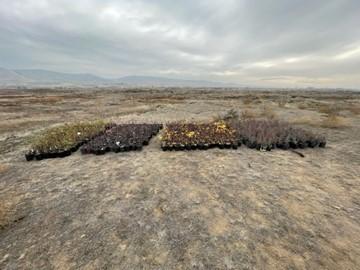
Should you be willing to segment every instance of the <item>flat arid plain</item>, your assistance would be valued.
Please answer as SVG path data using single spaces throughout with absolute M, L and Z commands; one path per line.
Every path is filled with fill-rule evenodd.
M 360 269 L 360 93 L 340 91 L 248 91 L 195 89 L 119 89 L 59 90 L 0 90 L 0 269 Z M 82 120 L 105 119 L 120 123 L 160 122 L 165 124 L 173 120 L 208 121 L 226 114 L 231 108 L 242 118 L 267 118 L 283 120 L 326 136 L 327 148 L 301 149 L 303 157 L 291 151 L 277 150 L 262 152 L 242 146 L 236 150 L 211 149 L 206 151 L 187 151 L 165 152 L 160 149 L 160 133 L 141 151 L 121 153 L 109 153 L 103 156 L 74 154 L 67 158 L 27 162 L 23 156 L 32 137 L 45 128 L 63 123 Z

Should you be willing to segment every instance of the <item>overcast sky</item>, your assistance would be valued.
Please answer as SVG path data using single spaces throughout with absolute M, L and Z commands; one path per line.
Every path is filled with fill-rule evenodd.
M 138 0 L 75 0 L 0 0 L 0 66 L 7 68 L 39 68 L 65 72 L 88 72 L 108 77 L 118 77 L 126 75 L 148 75 L 190 79 L 201 79 L 230 82 L 235 82 L 246 85 L 299 87 L 308 86 L 323 86 L 360 88 L 360 0 L 354 0 L 217 0 L 160 0 L 156 1 Z

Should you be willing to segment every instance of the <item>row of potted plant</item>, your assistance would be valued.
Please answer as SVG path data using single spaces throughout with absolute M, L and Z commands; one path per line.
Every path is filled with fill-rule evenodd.
M 316 134 L 298 127 L 294 127 L 287 123 L 275 120 L 268 120 L 250 119 L 236 122 L 232 122 L 232 125 L 236 131 L 237 136 L 239 143 L 243 143 L 250 148 L 269 151 L 275 148 L 284 149 L 284 150 L 292 148 L 293 149 L 311 147 L 311 148 L 318 147 L 325 147 L 326 143 L 325 137 Z
M 138 150 L 142 149 L 143 145 L 147 145 L 152 137 L 157 134 L 162 127 L 162 124 L 121 124 L 114 127 L 108 130 L 102 135 L 95 138 L 84 145 L 80 149 L 82 154 L 91 154 L 102 155 L 110 151 L 115 153 L 129 151 Z
M 215 147 L 221 148 L 231 148 L 235 149 L 243 143 L 250 148 L 269 151 L 275 148 L 287 149 L 322 147 L 326 147 L 326 138 L 301 128 L 294 127 L 287 123 L 275 120 L 250 119 L 246 120 L 228 122 L 223 120 L 205 123 L 197 123 L 175 122 L 167 124 L 161 138 L 161 147 L 163 151 L 182 150 L 204 150 Z M 27 161 L 69 156 L 80 147 L 83 154 L 95 154 L 100 155 L 110 151 L 115 152 L 121 152 L 142 149 L 143 145 L 147 145 L 152 137 L 162 128 L 162 124 L 124 124 L 118 125 L 101 121 L 83 122 L 62 125 L 48 129 L 33 138 L 30 149 L 25 155 Z
M 89 141 L 102 134 L 107 130 L 113 127 L 114 123 L 109 123 L 102 121 L 95 121 L 91 122 L 81 122 L 66 124 L 48 129 L 44 131 L 32 138 L 30 143 L 31 145 L 30 150 L 25 153 L 25 157 L 27 161 L 35 160 L 39 160 L 51 158 L 60 158 L 65 157 L 76 151 L 80 146 Z
M 238 141 L 236 135 L 236 130 L 234 129 L 224 121 L 214 121 L 216 122 L 204 123 L 195 123 L 175 122 L 167 124 L 161 139 L 161 147 L 163 151 L 182 150 L 204 150 L 215 147 L 224 148 L 232 148 L 236 149 L 238 146 Z

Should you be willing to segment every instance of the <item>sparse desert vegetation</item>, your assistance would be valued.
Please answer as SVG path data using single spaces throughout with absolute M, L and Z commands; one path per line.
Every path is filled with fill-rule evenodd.
M 17 209 L 20 201 L 18 194 L 15 194 L 11 193 L 9 194 L 8 194 L 4 197 L 0 197 L 0 233 L 1 235 L 1 231 L 6 229 L 6 228 L 11 226 L 22 219 L 22 216 L 17 213 Z
M 8 216 L 10 215 L 9 211 L 10 212 L 9 208 L 6 202 L 0 202 L 0 230 L 5 228 L 8 223 Z
M 8 166 L 3 164 L 0 164 L 0 173 L 4 173 L 7 169 L 8 171 Z
M 333 114 L 327 114 L 325 118 L 320 122 L 320 126 L 324 128 L 344 128 L 349 126 L 349 120 L 343 117 Z
M 360 120 L 357 113 L 360 103 L 360 94 L 356 92 L 332 91 L 241 91 L 218 89 L 183 89 L 179 88 L 135 89 L 81 89 L 1 90 L 0 95 L 0 203 L 1 222 L 0 235 L 0 269 L 246 269 L 358 269 L 360 264 L 360 173 L 359 169 L 360 147 L 358 135 L 360 131 Z M 126 124 L 165 123 L 164 129 L 152 138 L 149 145 L 138 151 L 110 153 L 103 156 L 83 155 L 79 151 L 63 159 L 46 159 L 27 163 L 23 154 L 31 148 L 32 138 L 50 129 L 63 126 L 67 123 L 89 122 L 100 118 L 106 123 Z M 277 150 L 259 152 L 244 146 L 227 150 L 214 147 L 205 151 L 161 151 L 162 137 L 167 125 L 173 123 L 206 124 L 217 122 L 210 127 L 223 129 L 223 120 L 227 131 L 234 123 L 248 124 L 248 134 L 255 134 L 256 141 L 268 132 L 273 144 L 284 131 L 293 130 L 292 138 L 326 137 L 326 147 L 302 148 L 303 141 L 310 147 L 308 138 L 299 140 L 296 151 L 302 154 L 302 158 L 290 151 Z M 330 115 L 334 103 L 338 105 L 335 115 L 348 121 L 346 127 L 333 127 L 321 125 Z M 180 137 L 190 141 L 196 137 L 197 124 L 192 130 L 188 129 Z M 265 134 L 252 133 L 260 128 Z M 240 133 L 234 132 L 237 141 Z
M 247 119 L 256 118 L 258 117 L 258 113 L 257 115 L 256 111 L 248 109 L 243 109 L 241 112 L 241 119 Z

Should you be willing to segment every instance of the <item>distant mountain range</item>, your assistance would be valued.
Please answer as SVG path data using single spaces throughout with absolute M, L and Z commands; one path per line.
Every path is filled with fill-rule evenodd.
M 195 87 L 223 87 L 236 86 L 234 85 L 218 82 L 214 82 L 198 80 L 187 80 L 166 78 L 162 77 L 140 76 L 128 76 L 115 79 L 110 79 L 86 73 L 65 73 L 36 69 L 23 69 L 11 70 L 3 68 L 0 68 L 0 86 L 78 86 L 76 85 L 83 86 L 162 86 Z

